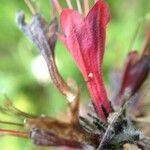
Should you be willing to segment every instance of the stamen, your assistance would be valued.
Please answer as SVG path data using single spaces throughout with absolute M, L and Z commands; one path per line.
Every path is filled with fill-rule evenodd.
M 52 0 L 54 4 L 54 5 L 56 8 L 59 14 L 62 12 L 62 8 L 59 2 L 57 1 L 59 0 Z
M 56 16 L 56 10 L 54 6 L 54 4 L 52 0 L 50 0 L 51 9 L 53 10 L 50 10 L 50 17 L 53 18 Z
M 95 3 L 99 0 L 94 0 L 94 4 Z
M 140 19 L 139 20 L 137 23 L 137 25 L 131 39 L 129 44 L 128 53 L 131 52 L 132 48 L 133 48 L 134 42 L 135 42 L 139 32 L 141 26 L 143 21 L 144 20 Z
M 73 9 L 71 2 L 71 0 L 66 0 L 66 2 L 69 8 L 72 9 Z
M 84 3 L 85 15 L 87 15 L 89 11 L 89 1 L 88 0 L 84 0 Z
M 32 14 L 32 15 L 36 15 L 37 12 L 32 3 L 31 0 L 24 0 L 27 6 Z
M 76 0 L 78 11 L 82 14 L 83 13 L 82 10 L 80 0 Z

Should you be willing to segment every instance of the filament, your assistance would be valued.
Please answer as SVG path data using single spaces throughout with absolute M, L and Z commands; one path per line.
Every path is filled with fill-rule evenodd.
M 94 0 L 94 4 L 95 3 L 99 0 Z
M 32 15 L 36 15 L 37 11 L 36 13 L 36 10 L 32 4 L 33 3 L 29 0 L 24 0 L 27 6 L 32 14 Z
M 54 18 L 56 15 L 56 7 L 55 9 L 54 4 L 52 0 L 50 0 L 50 4 L 52 8 L 52 11 L 51 9 L 50 14 L 51 18 Z
M 62 8 L 59 2 L 57 1 L 59 0 L 53 0 L 54 5 L 56 8 L 59 14 L 62 12 Z
M 89 11 L 89 1 L 88 0 L 84 0 L 84 3 L 85 15 L 87 15 Z
M 76 0 L 78 11 L 82 14 L 83 13 L 82 10 L 80 0 Z
M 66 0 L 66 2 L 69 8 L 72 9 L 73 9 L 71 2 L 71 0 Z

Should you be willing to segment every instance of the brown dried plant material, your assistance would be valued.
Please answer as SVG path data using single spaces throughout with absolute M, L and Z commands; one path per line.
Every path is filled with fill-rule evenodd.
M 98 145 L 99 141 L 99 135 L 93 134 L 92 133 L 90 134 L 83 129 L 80 125 L 76 125 L 68 123 L 60 122 L 60 121 L 53 118 L 47 117 L 38 117 L 40 118 L 30 119 L 26 120 L 25 127 L 31 129 L 30 134 L 30 136 L 33 140 L 33 142 L 39 145 L 51 146 L 53 145 L 57 146 L 61 145 L 80 148 L 85 146 L 86 145 L 93 145 L 94 147 Z M 45 144 L 45 142 L 43 143 L 44 140 L 48 141 Z M 72 143 L 74 145 L 69 145 Z M 41 138 L 38 137 L 40 136 Z M 53 140 L 54 139 L 56 140 Z
M 25 19 L 24 21 L 25 17 L 23 12 L 19 12 L 17 15 L 17 22 L 19 27 L 25 34 L 36 46 L 40 51 L 44 58 L 47 64 L 47 66 L 49 70 L 50 76 L 54 84 L 58 89 L 66 98 L 68 106 L 69 112 L 70 122 L 75 123 L 75 124 L 78 123 L 78 116 L 79 98 L 79 94 L 80 94 L 79 90 L 75 92 L 72 92 L 72 91 L 65 81 L 64 81 L 57 68 L 54 57 L 54 50 L 57 39 L 57 37 L 56 33 L 58 29 L 58 26 L 56 18 L 54 18 L 51 22 L 49 26 L 48 27 L 48 23 L 45 20 L 40 14 L 36 14 L 36 15 L 32 17 L 32 20 L 30 24 L 26 24 Z

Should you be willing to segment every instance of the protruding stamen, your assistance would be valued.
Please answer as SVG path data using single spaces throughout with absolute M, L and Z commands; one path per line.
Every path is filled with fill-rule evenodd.
M 69 8 L 72 9 L 73 9 L 71 2 L 71 0 L 66 0 L 66 2 Z
M 82 14 L 83 13 L 82 10 L 80 0 L 76 0 L 78 11 Z
M 141 25 L 143 20 L 141 19 L 139 19 L 139 20 L 136 27 L 132 37 L 129 44 L 128 53 L 131 52 L 132 49 L 135 41 L 139 32 Z
M 37 12 L 32 3 L 30 0 L 24 0 L 27 6 L 32 14 L 32 15 L 36 15 Z
M 87 15 L 89 11 L 89 1 L 88 0 L 84 0 L 84 3 L 85 15 Z
M 52 0 L 50 0 L 51 9 L 53 10 L 50 10 L 50 17 L 53 18 L 56 16 L 56 10 L 54 4 Z
M 94 4 L 95 3 L 99 0 L 94 0 Z
M 59 15 L 62 11 L 62 8 L 59 2 L 57 1 L 59 0 L 53 0 L 54 5 L 59 13 Z

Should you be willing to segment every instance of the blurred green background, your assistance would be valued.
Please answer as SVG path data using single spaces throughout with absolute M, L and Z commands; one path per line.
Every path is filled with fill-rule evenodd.
M 4 93 L 11 99 L 16 107 L 24 111 L 39 115 L 43 114 L 57 117 L 61 114 L 66 111 L 66 106 L 64 97 L 60 95 L 56 88 L 52 85 L 43 61 L 39 54 L 39 52 L 17 27 L 15 19 L 16 13 L 19 10 L 24 10 L 28 20 L 30 19 L 31 15 L 23 0 L 1 0 L 0 3 L 0 105 L 2 105 L 4 100 L 5 100 Z M 143 45 L 145 28 L 150 17 L 150 0 L 107 0 L 110 6 L 111 12 L 111 21 L 108 28 L 107 35 L 106 50 L 104 62 L 104 77 L 108 88 L 110 83 L 109 74 L 113 66 L 114 67 L 120 67 L 122 66 L 128 51 L 130 43 L 132 43 L 132 49 L 142 50 Z M 62 43 L 58 42 L 56 48 L 56 59 L 59 70 L 64 78 L 64 79 L 73 78 L 81 88 L 81 102 L 83 106 L 90 98 L 82 77 L 75 64 Z M 0 136 L 0 145 L 3 150 L 34 150 L 41 149 L 33 145 L 30 140 L 5 136 Z M 33 1 L 45 18 L 50 22 L 50 16 L 51 6 L 49 0 L 35 0 Z M 15 121 L 19 119 L 15 117 L 0 115 L 0 120 Z M 141 21 L 141 27 L 135 41 L 131 42 L 134 34 L 138 25 L 139 21 Z M 10 126 L 0 124 L 0 128 L 10 128 Z M 65 6 L 64 0 L 61 0 L 62 4 Z M 88 0 L 90 1 L 92 4 L 92 0 Z M 73 0 L 75 4 L 75 0 Z M 24 120 L 20 120 L 20 122 Z

